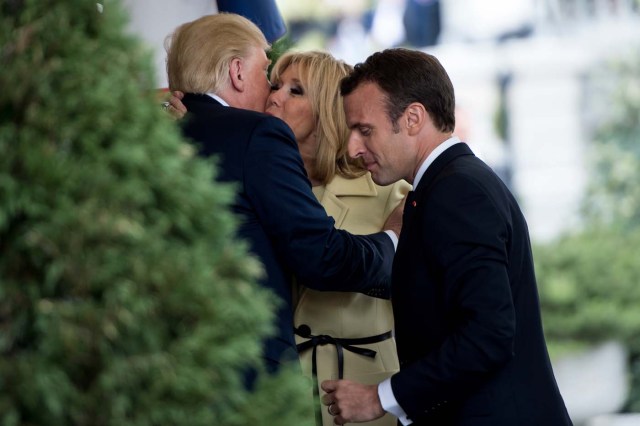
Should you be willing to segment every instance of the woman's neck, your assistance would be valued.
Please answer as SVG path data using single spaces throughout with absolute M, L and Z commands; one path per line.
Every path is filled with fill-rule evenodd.
M 315 177 L 316 175 L 316 154 L 317 148 L 314 137 L 305 140 L 307 141 L 298 142 L 298 145 L 305 169 L 309 178 L 311 182 L 312 186 L 317 186 L 322 185 L 321 181 Z
M 302 154 L 302 158 L 304 166 L 310 181 L 313 187 L 322 185 L 321 181 L 315 178 L 316 170 L 315 166 L 316 162 L 315 157 L 309 157 Z

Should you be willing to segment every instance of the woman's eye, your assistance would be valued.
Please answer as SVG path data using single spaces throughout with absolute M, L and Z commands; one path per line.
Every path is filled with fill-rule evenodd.
M 275 91 L 279 90 L 280 86 L 276 83 L 271 83 L 271 88 L 270 86 L 271 91 Z
M 304 90 L 300 87 L 295 86 L 290 89 L 290 92 L 295 95 L 302 95 L 304 94 Z

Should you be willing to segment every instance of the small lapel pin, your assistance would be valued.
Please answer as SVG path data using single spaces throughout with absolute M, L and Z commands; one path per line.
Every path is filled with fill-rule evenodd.
M 415 207 L 417 206 L 417 202 L 415 201 L 416 200 L 412 201 L 412 206 Z

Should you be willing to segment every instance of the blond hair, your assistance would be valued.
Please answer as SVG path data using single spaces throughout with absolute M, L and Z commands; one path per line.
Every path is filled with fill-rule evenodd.
M 167 71 L 170 90 L 177 90 L 187 93 L 216 93 L 229 84 L 229 68 L 231 61 L 235 58 L 245 58 L 249 56 L 253 47 L 259 47 L 267 50 L 269 45 L 260 29 L 249 20 L 239 15 L 227 13 L 220 13 L 213 15 L 208 15 L 180 26 L 174 32 L 165 42 L 167 46 Z
M 328 53 L 319 51 L 289 52 L 282 55 L 275 64 L 271 73 L 272 82 L 279 80 L 281 75 L 289 66 L 296 65 L 301 82 L 306 88 L 316 124 L 315 132 L 317 143 L 315 175 L 313 177 L 325 185 L 331 181 L 336 174 L 349 179 L 361 176 L 365 173 L 360 161 L 353 160 L 348 156 L 347 149 L 349 130 L 347 126 L 343 104 L 339 91 L 340 81 L 352 72 L 352 67 L 337 59 Z

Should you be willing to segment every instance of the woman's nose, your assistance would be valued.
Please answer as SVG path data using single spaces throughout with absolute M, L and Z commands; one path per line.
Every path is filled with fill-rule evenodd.
M 279 90 L 272 90 L 268 97 L 267 104 L 268 106 L 272 105 L 279 106 L 280 104 Z

